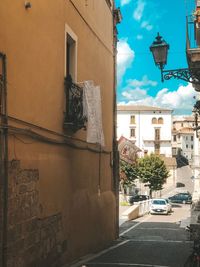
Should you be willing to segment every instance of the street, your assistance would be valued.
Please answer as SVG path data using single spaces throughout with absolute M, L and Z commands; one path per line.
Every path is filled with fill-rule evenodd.
M 190 209 L 190 205 L 174 204 L 172 213 L 168 215 L 147 215 L 132 221 L 126 222 L 120 226 L 120 237 L 110 248 L 90 257 L 90 258 L 84 260 L 73 266 L 95 267 L 97 266 L 102 267 L 108 266 L 112 267 L 117 266 L 140 266 L 147 267 L 151 266 L 158 267 L 183 267 L 184 263 L 191 252 L 192 244 L 189 240 L 189 235 L 185 230 L 186 225 L 189 223 Z

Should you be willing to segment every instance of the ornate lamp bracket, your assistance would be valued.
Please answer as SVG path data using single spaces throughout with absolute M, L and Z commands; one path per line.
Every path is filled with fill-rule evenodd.
M 78 85 L 74 83 L 73 83 L 72 79 L 70 75 L 68 75 L 65 79 L 64 86 L 65 84 L 66 102 L 66 109 L 64 121 L 64 128 L 70 130 L 74 132 L 78 131 L 80 129 L 86 129 L 86 126 L 87 118 L 83 113 L 83 89 Z
M 191 69 L 185 68 L 184 69 L 166 70 L 162 70 L 161 68 L 162 76 L 162 81 L 166 80 L 170 80 L 172 78 L 184 80 L 184 81 L 189 82 L 195 84 L 200 84 L 200 69 L 190 68 Z

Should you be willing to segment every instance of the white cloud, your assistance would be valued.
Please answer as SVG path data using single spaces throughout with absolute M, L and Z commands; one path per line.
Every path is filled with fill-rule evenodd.
M 142 40 L 143 39 L 143 35 L 138 34 L 136 37 L 137 40 Z
M 157 84 L 157 82 L 155 81 L 149 80 L 147 76 L 148 75 L 145 75 L 143 76 L 141 81 L 135 79 L 131 80 L 132 79 L 128 80 L 127 79 L 127 83 L 129 87 L 137 87 L 150 86 L 148 85 L 152 86 L 156 86 Z
M 131 65 L 133 61 L 135 56 L 135 52 L 132 50 L 127 41 L 128 40 L 122 39 L 118 41 L 117 48 L 118 53 L 117 54 L 117 71 L 118 83 L 120 83 L 122 79 L 122 78 L 126 71 Z
M 137 21 L 140 21 L 143 15 L 144 8 L 146 4 L 143 0 L 138 0 L 136 8 L 133 14 L 133 18 Z
M 143 28 L 147 30 L 148 31 L 152 30 L 153 29 L 153 25 L 152 25 L 147 21 L 143 21 L 141 24 L 141 28 Z
M 129 90 L 122 92 L 122 96 L 123 96 L 128 100 L 133 101 L 137 101 L 144 98 L 145 96 L 146 98 L 146 91 L 139 88 L 137 88 L 133 90 Z
M 123 6 L 130 3 L 132 1 L 130 0 L 121 0 L 120 3 L 121 6 Z
M 154 106 L 166 108 L 174 110 L 174 114 L 189 114 L 192 112 L 193 106 L 195 102 L 194 97 L 197 94 L 191 84 L 189 84 L 185 86 L 180 85 L 176 91 L 169 91 L 169 89 L 165 88 L 159 91 L 155 97 L 153 97 L 147 94 L 147 91 L 142 89 L 138 87 L 133 89 L 130 88 L 122 92 L 122 95 L 124 100 L 123 104 L 130 105 L 141 105 Z

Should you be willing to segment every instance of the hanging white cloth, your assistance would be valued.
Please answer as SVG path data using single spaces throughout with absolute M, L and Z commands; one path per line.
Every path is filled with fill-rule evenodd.
M 83 93 L 83 97 L 84 101 L 83 102 L 83 113 L 87 116 L 88 120 L 87 125 L 87 142 L 92 143 L 97 143 L 102 145 L 100 146 L 104 146 L 104 137 L 102 125 L 102 118 L 101 101 L 100 86 L 95 86 L 93 82 L 94 81 L 86 81 L 84 82 Z

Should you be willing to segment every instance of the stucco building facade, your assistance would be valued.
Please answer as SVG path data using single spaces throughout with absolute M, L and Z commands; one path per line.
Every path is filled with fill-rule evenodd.
M 131 105 L 123 106 L 117 105 L 117 137 L 119 139 L 121 135 L 135 142 L 135 145 L 139 147 L 143 152 L 148 154 L 153 153 L 161 154 L 169 157 L 172 155 L 171 144 L 171 136 L 172 114 L 172 110 L 155 107 L 135 105 Z
M 180 150 L 182 155 L 186 157 L 190 163 L 191 165 L 194 156 L 194 152 L 195 148 L 194 149 L 195 143 L 195 134 L 196 134 L 193 129 L 194 127 L 194 117 L 190 116 L 174 116 L 173 119 L 172 139 L 172 152 L 174 156 L 176 156 L 178 152 L 178 150 Z
M 114 5 L 114 1 L 108 0 L 96 1 L 62 0 L 34 0 L 29 2 L 19 1 L 10 2 L 6 1 L 0 1 L 0 49 L 1 73 L 0 78 L 1 118 L 0 122 L 1 132 L 0 144 L 1 154 L 1 170 L 0 174 L 1 192 L 0 245 L 1 253 L 0 258 L 2 267 L 26 267 L 33 266 L 42 267 L 61 266 L 104 247 L 117 237 L 118 231 L 117 171 L 115 132 L 115 62 L 116 33 L 115 24 L 121 19 Z M 102 143 L 94 134 L 93 139 L 88 138 L 88 133 L 93 134 L 92 128 L 88 125 L 92 111 L 87 116 L 83 114 L 83 88 L 88 80 L 92 83 L 99 96 L 99 121 L 100 133 L 105 137 Z M 91 91 L 86 91 L 91 93 L 87 104 L 92 109 L 94 100 Z M 64 81 L 65 77 L 72 78 Z

